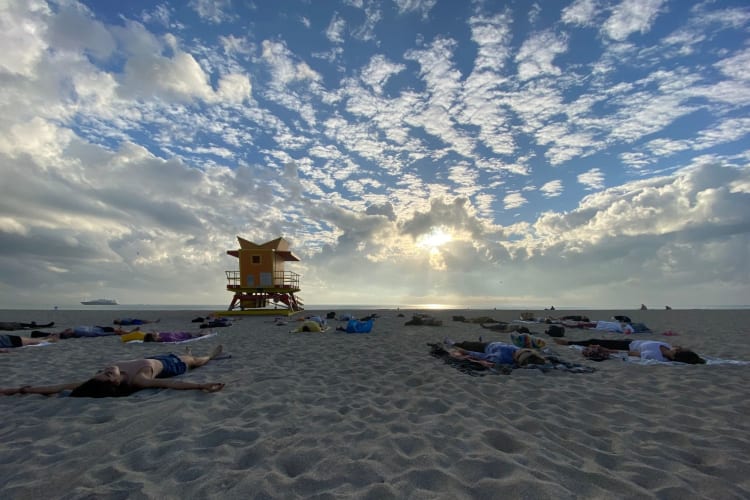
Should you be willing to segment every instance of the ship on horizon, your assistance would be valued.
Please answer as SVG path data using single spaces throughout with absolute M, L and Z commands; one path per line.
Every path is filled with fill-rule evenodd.
M 81 301 L 81 304 L 86 305 L 118 305 L 117 301 L 114 299 L 99 298 L 101 299 L 97 299 Z

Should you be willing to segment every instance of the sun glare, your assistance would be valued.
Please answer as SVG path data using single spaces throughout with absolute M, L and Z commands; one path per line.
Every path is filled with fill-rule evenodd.
M 450 242 L 453 238 L 444 228 L 438 227 L 433 227 L 430 232 L 417 238 L 417 245 L 421 247 L 433 250 L 437 249 L 444 244 Z

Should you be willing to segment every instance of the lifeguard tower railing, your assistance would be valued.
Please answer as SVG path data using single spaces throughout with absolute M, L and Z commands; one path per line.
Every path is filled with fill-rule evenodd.
M 249 286 L 244 286 L 241 282 L 240 270 L 234 270 L 232 271 L 225 271 L 227 279 L 227 290 L 290 290 L 299 291 L 300 275 L 294 272 L 288 271 L 274 271 L 272 278 L 271 284 L 262 283 Z

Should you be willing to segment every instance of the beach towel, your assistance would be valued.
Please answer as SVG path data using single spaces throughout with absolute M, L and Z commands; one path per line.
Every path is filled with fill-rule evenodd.
M 353 319 L 347 323 L 346 330 L 347 333 L 367 333 L 371 332 L 373 325 L 374 321 L 372 319 L 365 321 L 361 321 Z

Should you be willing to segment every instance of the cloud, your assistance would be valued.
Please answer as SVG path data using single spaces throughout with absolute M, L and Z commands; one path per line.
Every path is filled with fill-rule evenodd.
M 201 18 L 214 24 L 232 20 L 234 16 L 233 16 L 227 12 L 231 7 L 231 0 L 190 0 L 189 5 Z
M 623 41 L 635 32 L 645 33 L 651 26 L 656 17 L 661 13 L 662 7 L 664 0 L 624 0 L 614 8 L 612 14 L 602 27 L 602 31 L 608 36 L 614 40 L 619 41 Z
M 363 68 L 361 78 L 363 82 L 371 87 L 376 94 L 381 94 L 384 86 L 390 77 L 399 73 L 406 69 L 405 65 L 390 62 L 382 55 L 373 55 L 367 67 Z
M 520 80 L 527 80 L 544 75 L 559 75 L 562 71 L 552 63 L 554 59 L 558 54 L 566 53 L 567 47 L 567 42 L 565 38 L 550 31 L 538 33 L 528 38 L 521 47 L 516 57 L 518 64 L 518 72 Z
M 48 42 L 39 34 L 46 30 L 46 23 L 51 13 L 50 9 L 45 4 L 21 2 L 13 2 L 4 6 L 3 13 L 0 17 L 0 47 L 4 48 L 0 53 L 0 68 L 7 73 L 29 77 L 34 75 L 37 65 L 41 60 L 48 47 Z
M 527 203 L 527 199 L 521 194 L 516 192 L 507 194 L 503 199 L 504 207 L 506 210 L 510 210 L 521 207 Z
M 335 13 L 330 22 L 326 30 L 326 36 L 328 40 L 334 43 L 340 44 L 344 42 L 343 34 L 346 24 L 345 20 Z
M 546 183 L 539 189 L 545 197 L 549 198 L 556 197 L 561 195 L 563 191 L 563 186 L 561 180 L 554 180 Z
M 464 4 L 446 11 L 433 2 L 403 1 L 392 5 L 353 0 L 310 17 L 308 30 L 298 14 L 279 9 L 272 15 L 240 2 L 193 3 L 205 22 L 195 29 L 195 15 L 164 3 L 150 11 L 105 13 L 96 4 L 13 2 L 3 9 L 0 60 L 3 97 L 0 107 L 0 167 L 7 182 L 0 185 L 0 288 L 3 304 L 78 301 L 82 295 L 116 296 L 122 300 L 192 302 L 190 277 L 200 273 L 210 291 L 196 292 L 195 301 L 223 302 L 225 251 L 234 247 L 236 234 L 260 242 L 282 234 L 292 240 L 308 296 L 337 303 L 424 300 L 503 304 L 511 300 L 619 305 L 692 289 L 713 303 L 747 295 L 748 131 L 748 50 L 738 41 L 750 16 L 746 9 L 696 2 L 686 14 L 657 23 L 667 3 L 575 1 L 560 13 L 561 24 L 545 8 Z M 454 239 L 428 251 L 414 243 L 439 225 Z M 361 273 L 340 273 L 350 268 L 370 270 L 366 292 L 361 287 Z M 498 288 L 495 275 L 516 283 L 512 290 Z M 232 22 L 241 11 L 248 20 L 241 30 Z M 534 32 L 517 23 L 533 16 Z
M 583 26 L 590 26 L 594 24 L 594 19 L 599 9 L 598 4 L 598 0 L 576 0 L 563 10 L 561 20 L 566 23 Z
M 593 168 L 586 172 L 578 175 L 577 178 L 578 182 L 586 186 L 586 190 L 593 190 L 602 189 L 604 186 L 604 175 L 599 168 Z
M 394 0 L 400 13 L 420 12 L 425 19 L 437 2 L 437 0 Z

